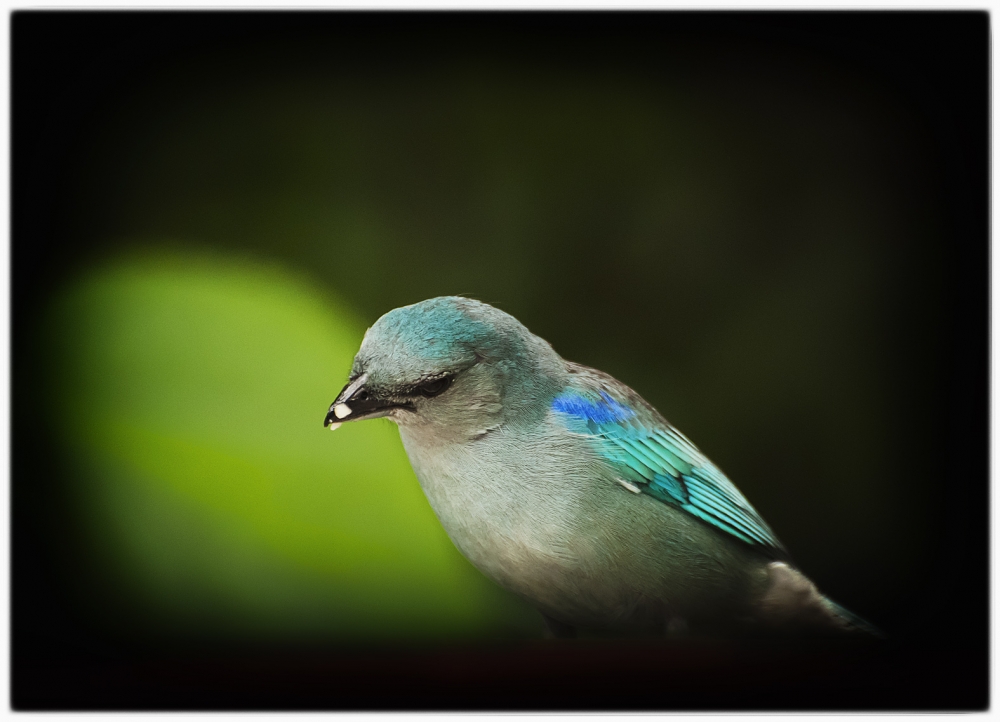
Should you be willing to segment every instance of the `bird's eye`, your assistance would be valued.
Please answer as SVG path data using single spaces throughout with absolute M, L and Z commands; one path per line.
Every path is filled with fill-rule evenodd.
M 422 395 L 429 398 L 439 395 L 449 388 L 453 380 L 453 376 L 448 376 L 424 383 L 417 387 L 417 391 Z

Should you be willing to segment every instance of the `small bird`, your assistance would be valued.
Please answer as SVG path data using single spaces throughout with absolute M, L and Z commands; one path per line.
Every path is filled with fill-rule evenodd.
M 492 580 L 536 606 L 553 637 L 570 637 L 579 629 L 658 635 L 825 634 L 878 634 L 871 626 L 824 596 L 794 565 L 773 531 L 727 477 L 700 450 L 632 389 L 602 371 L 567 361 L 512 316 L 487 304 L 464 297 L 439 297 L 389 311 L 366 332 L 347 383 L 329 409 L 323 425 L 335 430 L 342 422 L 385 417 L 395 422 L 419 483 L 449 537 L 463 555 Z

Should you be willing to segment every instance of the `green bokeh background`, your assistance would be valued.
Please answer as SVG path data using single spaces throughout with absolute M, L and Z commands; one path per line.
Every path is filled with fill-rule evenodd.
M 320 421 L 343 383 L 366 326 L 396 306 L 443 294 L 467 294 L 510 311 L 567 358 L 609 371 L 651 401 L 730 475 L 823 590 L 887 628 L 919 619 L 924 564 L 948 530 L 936 522 L 938 473 L 920 461 L 947 390 L 942 374 L 947 324 L 948 225 L 935 136 L 898 86 L 829 50 L 777 39 L 676 36 L 675 41 L 616 55 L 541 52 L 472 37 L 441 46 L 411 38 L 394 47 L 373 27 L 329 22 L 255 35 L 188 37 L 145 53 L 134 45 L 102 70 L 58 179 L 57 228 L 63 248 L 28 319 L 39 403 L 52 410 L 40 430 L 58 461 L 58 484 L 41 478 L 31 493 L 61 498 L 59 553 L 75 600 L 107 632 L 173 637 L 331 641 L 489 639 L 536 635 L 541 628 L 533 611 L 483 578 L 454 550 L 423 498 L 391 423 L 377 420 L 325 432 Z
M 52 306 L 49 328 L 61 371 L 51 388 L 65 404 L 60 437 L 77 463 L 76 494 L 89 531 L 84 540 L 97 564 L 88 568 L 91 589 L 101 582 L 116 593 L 117 618 L 155 626 L 158 634 L 201 633 L 296 639 L 386 640 L 465 637 L 531 630 L 533 620 L 462 559 L 438 525 L 415 480 L 393 426 L 387 422 L 347 426 L 334 438 L 322 428 L 323 403 L 350 364 L 364 328 L 354 312 L 305 279 L 273 268 L 191 252 L 165 251 L 116 261 L 71 287 Z

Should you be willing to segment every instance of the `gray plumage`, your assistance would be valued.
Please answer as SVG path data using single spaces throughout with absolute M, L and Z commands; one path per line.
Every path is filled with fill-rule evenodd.
M 870 632 L 870 627 L 820 594 L 812 583 L 788 562 L 786 551 L 763 520 L 722 473 L 636 393 L 607 374 L 565 360 L 509 314 L 471 299 L 444 296 L 389 312 L 368 331 L 354 361 L 349 384 L 330 408 L 326 424 L 386 416 L 398 424 L 404 447 L 429 502 L 458 550 L 488 577 L 534 604 L 559 633 L 578 627 L 658 633 L 684 631 L 731 634 L 757 631 Z

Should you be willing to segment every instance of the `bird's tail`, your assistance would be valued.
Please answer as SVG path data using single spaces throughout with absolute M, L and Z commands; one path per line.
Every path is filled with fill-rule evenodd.
M 812 581 L 786 562 L 776 561 L 768 565 L 769 586 L 760 604 L 761 619 L 772 626 L 793 633 L 796 629 L 812 634 L 845 634 L 881 637 L 886 636 L 873 625 L 820 593 Z
M 825 603 L 829 606 L 833 614 L 837 616 L 842 622 L 849 632 L 865 634 L 881 638 L 886 638 L 885 634 L 871 623 L 855 614 L 837 603 L 828 598 L 824 598 Z

